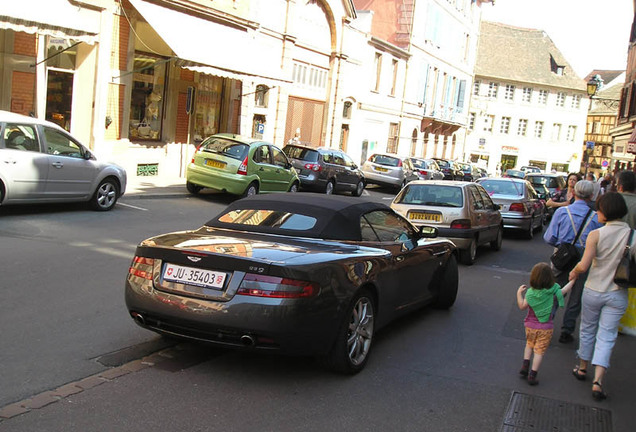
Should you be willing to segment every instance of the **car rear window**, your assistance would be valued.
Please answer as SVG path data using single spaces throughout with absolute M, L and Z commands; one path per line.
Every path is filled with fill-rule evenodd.
M 200 151 L 219 154 L 242 161 L 248 154 L 249 150 L 249 146 L 246 144 L 231 140 L 217 137 L 210 137 L 203 142 L 200 147 Z
M 559 184 L 557 178 L 553 177 L 532 176 L 529 180 L 534 185 L 541 184 L 539 185 L 544 185 L 549 188 L 558 188 Z
M 523 196 L 523 185 L 510 181 L 488 180 L 478 183 L 481 185 L 487 190 L 490 195 L 506 195 Z
M 318 153 L 316 150 L 289 145 L 283 148 L 283 152 L 290 158 L 296 159 L 308 162 L 318 162 Z
M 377 164 L 386 166 L 395 167 L 399 166 L 400 159 L 398 158 L 393 157 L 384 155 L 373 155 L 370 159 L 370 161 Z
M 432 185 L 408 184 L 396 199 L 396 203 L 405 204 L 426 205 L 444 207 L 455 207 L 459 208 L 463 206 L 464 201 L 462 188 L 454 186 Z
M 287 230 L 304 231 L 312 229 L 315 225 L 317 221 L 315 217 L 283 211 L 249 209 L 235 210 L 226 213 L 219 217 L 219 222 L 234 224 L 278 228 Z
M 448 168 L 450 165 L 451 164 L 447 161 L 443 160 L 436 160 L 437 163 L 439 167 L 446 168 Z

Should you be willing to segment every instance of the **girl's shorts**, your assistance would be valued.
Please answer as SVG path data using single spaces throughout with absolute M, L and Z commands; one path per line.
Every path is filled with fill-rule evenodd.
M 553 329 L 534 329 L 525 327 L 527 344 L 531 348 L 532 348 L 535 354 L 543 355 L 547 350 L 552 338 L 553 333 Z

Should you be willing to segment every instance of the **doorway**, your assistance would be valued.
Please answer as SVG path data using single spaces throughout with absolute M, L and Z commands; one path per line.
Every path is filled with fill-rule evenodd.
M 508 169 L 514 169 L 516 166 L 518 157 L 515 155 L 509 155 L 503 154 L 501 157 L 501 172 L 504 173 Z
M 45 119 L 57 124 L 66 130 L 70 132 L 73 83 L 74 73 L 49 69 L 47 80 L 47 98 Z

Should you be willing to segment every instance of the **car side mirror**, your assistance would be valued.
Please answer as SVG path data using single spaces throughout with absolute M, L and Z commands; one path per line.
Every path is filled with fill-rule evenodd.
M 92 153 L 90 151 L 86 150 L 85 151 L 83 155 L 83 158 L 86 160 L 91 160 L 93 157 Z
M 418 233 L 420 238 L 434 238 L 438 237 L 438 230 L 436 227 L 428 226 L 421 226 Z

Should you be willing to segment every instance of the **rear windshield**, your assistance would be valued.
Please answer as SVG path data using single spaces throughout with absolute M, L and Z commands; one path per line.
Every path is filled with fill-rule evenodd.
M 278 228 L 288 230 L 302 231 L 309 230 L 314 227 L 317 221 L 315 217 L 283 211 L 248 209 L 242 210 L 234 210 L 224 214 L 218 218 L 219 222 L 234 224 Z
M 373 155 L 370 159 L 371 162 L 381 165 L 393 167 L 397 167 L 399 165 L 400 159 L 394 157 L 383 155 Z
M 510 181 L 488 180 L 479 182 L 480 186 L 481 185 L 487 190 L 490 195 L 506 195 L 523 196 L 523 185 Z
M 396 199 L 396 203 L 409 204 L 425 205 L 443 207 L 463 207 L 463 191 L 460 187 L 437 185 L 419 185 L 412 184 L 406 186 Z
M 305 148 L 288 145 L 283 148 L 283 151 L 289 158 L 296 159 L 308 162 L 318 162 L 318 153 L 316 150 Z
M 200 147 L 200 151 L 218 154 L 242 161 L 248 154 L 249 150 L 249 146 L 243 143 L 238 142 L 223 138 L 215 137 L 210 137 L 203 142 Z
M 450 164 L 449 163 L 448 161 L 442 160 L 436 160 L 436 161 L 438 165 L 439 166 L 443 168 L 448 168 Z
M 557 178 L 553 177 L 531 176 L 528 180 L 534 185 L 544 185 L 549 188 L 558 188 L 559 186 Z

